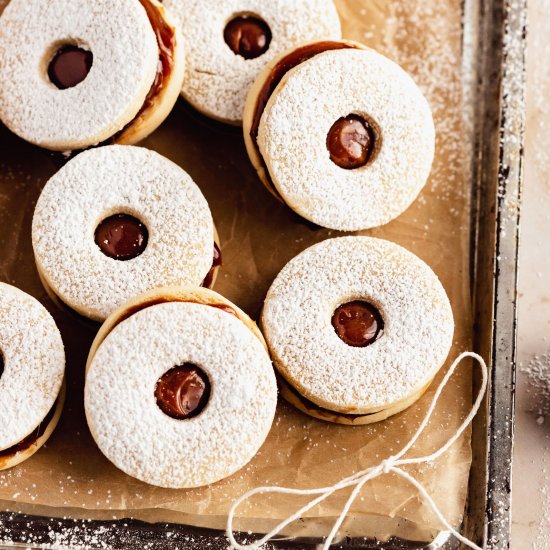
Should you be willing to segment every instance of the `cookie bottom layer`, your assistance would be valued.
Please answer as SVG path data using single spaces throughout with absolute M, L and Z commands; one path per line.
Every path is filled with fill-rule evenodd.
M 409 407 L 417 401 L 425 392 L 431 383 L 431 380 L 419 391 L 404 399 L 394 406 L 390 406 L 381 410 L 366 414 L 351 414 L 341 413 L 324 408 L 318 406 L 304 397 L 294 388 L 280 376 L 278 376 L 278 385 L 281 396 L 289 403 L 302 412 L 317 419 L 334 423 L 346 425 L 365 425 L 381 421 L 401 412 Z

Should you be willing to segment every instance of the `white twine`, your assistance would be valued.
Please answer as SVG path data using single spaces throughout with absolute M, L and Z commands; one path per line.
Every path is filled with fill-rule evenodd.
M 450 525 L 422 484 L 399 466 L 432 462 L 445 453 L 460 437 L 472 421 L 479 409 L 487 387 L 488 373 L 486 364 L 482 357 L 472 352 L 464 352 L 458 356 L 449 369 L 436 391 L 426 415 L 416 432 L 399 453 L 384 460 L 378 465 L 361 471 L 338 482 L 332 486 L 314 489 L 297 489 L 273 486 L 257 487 L 244 494 L 233 503 L 228 516 L 226 534 L 233 550 L 253 550 L 258 549 L 273 538 L 288 525 L 301 517 L 306 512 L 339 490 L 355 486 L 321 549 L 328 550 L 355 500 L 363 487 L 368 481 L 391 472 L 400 476 L 414 486 L 445 528 L 456 538 L 468 547 L 477 550 L 483 549 L 462 535 Z M 482 375 L 482 384 L 471 410 L 457 431 L 436 451 L 429 455 L 412 458 L 402 458 L 414 445 L 428 424 L 442 391 L 461 362 L 465 357 L 471 357 L 480 364 Z M 233 536 L 233 522 L 236 509 L 245 501 L 255 494 L 276 493 L 292 495 L 319 495 L 286 519 L 281 522 L 262 538 L 250 544 L 240 544 Z

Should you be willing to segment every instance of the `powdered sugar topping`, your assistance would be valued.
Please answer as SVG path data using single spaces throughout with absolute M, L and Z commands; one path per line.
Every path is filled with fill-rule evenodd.
M 395 63 L 373 50 L 343 49 L 324 52 L 299 65 L 287 73 L 268 102 L 260 121 L 258 144 L 274 184 L 286 203 L 302 216 L 319 225 L 333 229 L 353 231 L 385 224 L 403 212 L 411 204 L 427 181 L 434 155 L 435 137 L 433 121 L 428 103 L 410 76 Z M 352 170 L 343 169 L 331 161 L 326 144 L 328 131 L 338 119 L 352 113 L 362 115 L 379 130 L 378 149 L 374 159 L 365 166 Z
M 178 166 L 155 152 L 132 146 L 108 146 L 87 151 L 74 158 L 48 181 L 38 201 L 33 220 L 33 244 L 38 267 L 53 290 L 66 304 L 86 316 L 99 320 L 106 318 L 113 310 L 130 298 L 155 287 L 179 284 L 200 286 L 212 264 L 214 230 L 212 217 L 206 200 L 188 174 Z M 138 218 L 148 228 L 149 238 L 147 247 L 141 255 L 129 261 L 118 261 L 103 254 L 95 242 L 94 233 L 97 226 L 106 217 L 119 213 L 129 214 Z
M 142 4 L 135 0 L 93 0 L 11 0 L 0 19 L 0 119 L 14 132 L 25 139 L 40 146 L 60 150 L 83 148 L 106 140 L 132 120 L 142 106 L 155 78 L 158 61 L 158 47 L 155 35 Z M 47 73 L 48 64 L 58 48 L 65 44 L 76 45 L 93 53 L 93 65 L 85 80 L 75 87 L 59 90 L 49 79 Z
M 341 35 L 340 22 L 334 5 L 331 0 L 245 0 L 219 0 L 215 2 L 205 2 L 201 0 L 165 0 L 165 4 L 178 20 L 187 47 L 187 70 L 182 94 L 192 104 L 210 116 L 236 124 L 240 123 L 247 93 L 255 78 L 267 63 L 283 52 L 305 41 L 320 39 L 339 39 Z M 227 22 L 235 16 L 242 14 L 256 14 L 268 23 L 272 34 L 272 39 L 268 50 L 258 58 L 248 60 L 234 53 L 224 41 L 224 30 Z
M 340 412 L 362 413 L 377 408 L 384 408 L 411 395 L 427 383 L 442 365 L 451 347 L 454 326 L 451 307 L 443 287 L 431 269 L 417 257 L 403 248 L 388 241 L 366 237 L 342 237 L 327 240 L 309 248 L 288 263 L 277 277 L 267 295 L 262 316 L 264 332 L 276 366 L 286 379 L 306 397 L 321 406 Z M 379 309 L 384 321 L 383 335 L 372 344 L 363 348 L 347 346 L 337 335 L 331 323 L 332 314 L 339 305 L 354 300 L 366 300 Z
M 115 328 L 100 346 L 89 367 L 85 391 L 86 415 L 93 435 L 102 452 L 118 467 L 129 474 L 151 484 L 174 488 L 193 487 L 211 483 L 230 475 L 245 465 L 256 453 L 267 435 L 274 417 L 277 395 L 275 379 L 268 354 L 260 341 L 243 323 L 231 314 L 206 305 L 179 302 L 152 306 L 135 314 Z M 177 420 L 165 415 L 155 402 L 154 391 L 157 380 L 169 369 L 187 362 L 195 364 L 206 372 L 212 387 L 210 400 L 202 413 L 191 419 Z
M 20 290 L 4 283 L 0 283 L 0 349 L 4 364 L 4 370 L 0 377 L 0 451 L 18 443 L 32 432 L 44 419 L 52 407 L 60 391 L 64 375 L 65 365 L 65 357 L 63 343 L 58 329 L 52 317 L 36 299 Z

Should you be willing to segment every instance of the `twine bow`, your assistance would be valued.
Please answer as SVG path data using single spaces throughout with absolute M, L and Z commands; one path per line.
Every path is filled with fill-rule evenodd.
M 480 547 L 462 535 L 448 523 L 423 485 L 400 467 L 406 465 L 432 462 L 445 453 L 460 437 L 472 421 L 480 407 L 487 387 L 488 371 L 486 364 L 482 357 L 472 352 L 464 352 L 457 357 L 438 386 L 428 410 L 422 422 L 412 437 L 399 453 L 382 461 L 379 465 L 362 470 L 330 486 L 316 489 L 297 489 L 273 486 L 257 487 L 244 494 L 233 503 L 228 515 L 226 534 L 233 550 L 253 550 L 258 549 L 273 538 L 288 525 L 301 517 L 306 512 L 336 492 L 349 487 L 354 487 L 322 548 L 328 550 L 359 493 L 368 481 L 391 472 L 403 478 L 416 488 L 422 497 L 428 504 L 443 526 L 456 538 L 471 549 L 482 550 Z M 428 424 L 442 391 L 461 362 L 465 357 L 470 357 L 477 361 L 481 368 L 482 383 L 475 401 L 468 415 L 457 430 L 438 450 L 426 456 L 410 458 L 402 458 L 412 448 Z M 261 539 L 249 544 L 240 544 L 235 538 L 233 532 L 233 522 L 236 509 L 253 495 L 275 493 L 291 495 L 319 495 L 286 519 L 282 521 Z

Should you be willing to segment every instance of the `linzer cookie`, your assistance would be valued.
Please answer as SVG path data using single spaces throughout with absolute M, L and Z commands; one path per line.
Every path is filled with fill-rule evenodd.
M 58 329 L 53 319 L 44 307 L 35 298 L 12 286 L 0 282 L 0 470 L 15 466 L 33 455 L 49 438 L 60 418 L 64 400 L 64 385 L 65 357 L 63 343 Z
M 358 236 L 330 239 L 309 248 L 290 261 L 276 278 L 267 295 L 262 315 L 262 327 L 276 367 L 280 375 L 281 395 L 308 415 L 343 424 L 366 424 L 384 419 L 405 409 L 420 397 L 444 362 L 452 344 L 454 325 L 451 307 L 444 289 L 433 271 L 420 259 L 402 247 L 385 240 Z
M 129 144 L 134 143 L 145 137 L 161 123 L 171 110 L 180 92 L 184 73 L 184 57 L 183 42 L 162 5 L 156 0 L 37 0 L 11 0 L 0 18 L 0 120 L 15 133 L 32 143 L 53 150 L 68 150 L 81 149 L 107 141 Z
M 101 322 L 115 309 L 130 298 L 157 286 L 178 284 L 211 286 L 221 261 L 212 218 L 207 202 L 190 176 L 178 166 L 155 152 L 139 147 L 112 145 L 83 152 L 70 161 L 47 182 L 38 201 L 33 218 L 32 238 L 36 262 L 42 281 L 53 299 L 82 316 Z
M 234 473 L 247 464 L 261 447 L 270 429 L 276 408 L 277 390 L 273 369 L 262 335 L 248 316 L 225 298 L 208 289 L 163 288 L 149 292 L 131 301 L 112 314 L 101 328 L 91 348 L 87 366 L 85 392 L 85 410 L 91 433 L 102 452 L 122 471 L 147 483 L 167 488 L 191 488 L 213 483 Z
M 284 54 L 269 64 L 256 80 L 248 96 L 243 117 L 244 137 L 249 155 L 262 181 L 271 192 L 301 216 L 318 225 L 336 230 L 355 231 L 385 224 L 396 217 L 409 207 L 427 181 L 434 155 L 435 132 L 429 104 L 409 75 L 395 63 L 375 51 L 357 43 L 342 41 L 323 41 L 304 45 Z
M 247 92 L 259 73 L 268 62 L 285 51 L 305 41 L 324 39 L 339 39 L 341 35 L 340 21 L 332 0 L 225 0 L 206 2 L 202 0 L 165 0 L 164 3 L 178 21 L 186 44 L 187 59 L 186 72 L 182 93 L 185 99 L 197 109 L 208 116 L 232 124 L 240 124 Z

